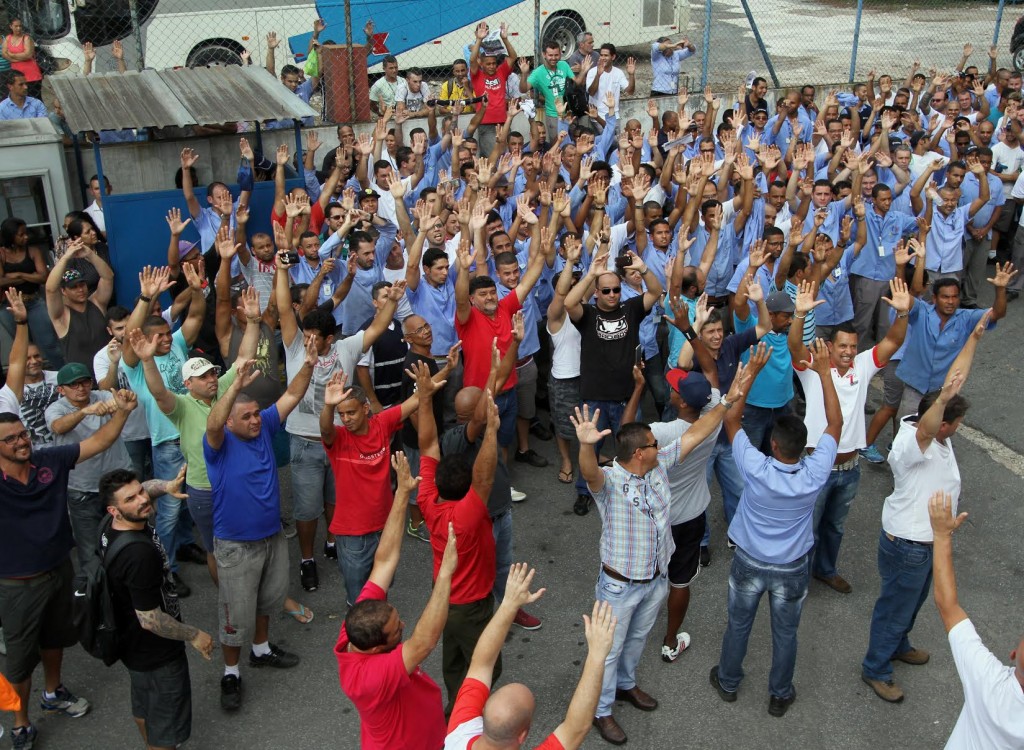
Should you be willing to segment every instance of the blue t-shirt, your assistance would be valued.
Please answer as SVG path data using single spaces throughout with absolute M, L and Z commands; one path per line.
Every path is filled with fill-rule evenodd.
M 770 331 L 761 339 L 767 347 L 773 347 L 770 359 L 751 386 L 746 404 L 763 408 L 780 408 L 786 405 L 794 396 L 792 359 L 789 351 L 787 334 Z M 751 315 L 744 322 L 733 315 L 734 327 L 737 334 L 756 326 L 756 319 Z M 749 361 L 750 353 L 747 349 L 741 356 L 741 361 L 745 364 Z
M 154 446 L 179 438 L 179 430 L 163 413 L 146 385 L 143 365 L 141 360 L 134 366 L 129 366 L 122 359 L 119 365 L 127 377 L 129 386 L 137 395 L 139 403 L 145 411 L 147 421 Z M 180 329 L 173 333 L 170 351 L 165 355 L 153 357 L 167 390 L 178 395 L 187 395 L 182 376 L 182 367 L 188 358 L 188 346 Z
M 259 436 L 251 440 L 242 440 L 226 429 L 220 450 L 211 448 L 204 434 L 203 449 L 213 493 L 214 538 L 235 541 L 257 541 L 274 535 L 281 530 L 278 475 L 272 442 L 273 435 L 283 428 L 276 404 L 261 411 L 262 427 Z

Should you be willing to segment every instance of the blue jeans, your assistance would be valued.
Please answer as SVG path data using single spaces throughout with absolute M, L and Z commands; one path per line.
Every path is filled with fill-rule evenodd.
M 500 423 L 498 430 L 497 439 L 499 446 L 507 448 L 514 441 L 516 434 L 516 417 L 518 413 L 518 401 L 515 388 L 510 388 L 497 396 L 494 400 L 499 410 Z
M 769 693 L 784 700 L 793 694 L 792 680 L 797 652 L 797 631 L 808 586 L 809 574 L 809 555 L 804 555 L 791 562 L 783 564 L 766 563 L 737 548 L 734 555 L 729 581 L 728 605 L 728 624 L 724 635 L 718 670 L 718 676 L 722 688 L 731 692 L 736 691 L 744 675 L 742 664 L 746 653 L 749 637 L 762 595 L 767 592 L 769 596 L 772 638 L 772 665 L 769 677 Z
M 152 451 L 151 440 L 147 438 L 135 440 L 125 440 L 124 443 L 131 461 L 133 470 L 138 475 L 140 482 L 151 479 L 153 470 L 152 461 Z
M 664 414 L 670 399 L 669 387 L 665 375 L 664 356 L 660 353 L 645 359 L 644 373 L 647 386 L 655 403 L 656 411 L 659 416 Z
M 832 471 L 825 485 L 818 496 L 815 504 L 813 527 L 815 539 L 812 567 L 812 574 L 828 578 L 836 576 L 839 551 L 844 533 L 845 521 L 859 486 L 861 470 L 859 465 L 847 471 Z
M 600 408 L 600 412 L 597 426 L 599 431 L 611 427 L 612 434 L 616 434 L 620 428 L 622 415 L 625 407 L 625 402 L 605 401 L 584 401 L 589 408 L 592 417 L 596 408 Z M 591 496 L 586 481 L 580 472 L 576 481 L 577 494 Z M 595 452 L 598 456 L 604 441 L 600 440 L 594 447 Z
M 508 575 L 513 559 L 512 513 L 510 508 L 496 517 L 492 518 L 492 528 L 496 549 L 496 575 L 493 590 L 495 599 L 498 603 L 503 599 Z
M 192 519 L 187 510 L 183 509 L 181 500 L 170 495 L 163 495 L 158 499 L 155 525 L 158 536 L 165 550 L 171 571 L 178 572 L 176 553 L 179 547 L 194 543 L 192 528 Z M 152 450 L 154 478 L 168 480 L 174 479 L 184 462 L 178 441 L 174 440 L 155 445 Z
M 47 369 L 58 370 L 65 364 L 56 333 L 48 314 L 43 294 L 41 290 L 39 295 L 34 299 L 25 302 L 30 337 L 32 342 L 38 346 L 48 365 Z M 13 316 L 8 307 L 3 307 L 0 311 L 0 323 L 13 339 L 16 333 L 16 329 Z
M 668 593 L 668 580 L 661 574 L 648 583 L 636 584 L 619 581 L 607 575 L 602 568 L 596 586 L 595 599 L 610 603 L 617 621 L 613 644 L 606 660 L 601 693 L 595 716 L 600 717 L 611 715 L 617 689 L 630 689 L 636 686 L 636 669 L 641 657 L 649 633 L 658 617 Z
M 771 435 L 776 417 L 791 413 L 790 409 L 788 404 L 775 408 L 767 408 L 754 406 L 747 404 L 744 408 L 741 420 L 742 427 L 752 445 L 766 455 L 771 457 Z
M 706 476 L 709 486 L 713 475 L 717 478 L 722 493 L 724 515 L 727 525 L 730 524 L 738 506 L 739 500 L 743 490 L 744 484 L 734 461 L 731 444 L 725 437 L 720 437 L 715 446 L 707 464 Z M 710 523 L 705 526 L 705 534 L 700 546 L 708 546 L 710 539 Z
M 893 670 L 890 659 L 912 649 L 908 636 L 914 625 L 916 617 L 928 595 L 932 580 L 932 546 L 916 544 L 897 538 L 890 540 L 883 528 L 879 538 L 877 563 L 881 581 L 881 590 L 873 611 L 868 649 L 862 664 L 862 672 L 865 677 L 885 681 L 891 679 Z
M 350 606 L 356 601 L 367 581 L 372 570 L 375 555 L 381 536 L 381 531 L 357 536 L 349 536 L 337 535 L 336 540 L 338 555 L 338 564 L 346 589 L 346 603 Z

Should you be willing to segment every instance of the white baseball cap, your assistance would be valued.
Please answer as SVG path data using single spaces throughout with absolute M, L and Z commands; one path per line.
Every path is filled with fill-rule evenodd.
M 182 368 L 182 376 L 183 380 L 187 380 L 192 377 L 198 377 L 213 369 L 219 376 L 220 368 L 211 363 L 208 359 L 196 357 L 186 361 Z

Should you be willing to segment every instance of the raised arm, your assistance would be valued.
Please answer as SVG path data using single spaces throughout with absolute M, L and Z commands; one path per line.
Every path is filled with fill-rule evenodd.
M 292 309 L 289 270 L 290 266 L 287 261 L 288 254 L 286 250 L 278 253 L 275 278 L 274 282 L 275 286 L 274 292 L 280 314 L 280 327 L 283 343 L 287 347 L 291 345 L 295 337 L 299 333 L 298 324 Z
M 497 434 L 500 424 L 499 410 L 490 391 L 485 391 L 481 398 L 485 399 L 487 404 L 487 425 L 483 440 L 474 463 L 472 473 L 472 487 L 478 496 L 486 501 L 490 495 L 497 463 Z
M 206 441 L 213 450 L 219 450 L 223 444 L 225 425 L 239 392 L 254 381 L 259 372 L 255 368 L 255 360 L 248 360 L 237 367 L 237 376 L 213 406 L 207 420 L 206 435 Z
M 891 297 L 881 298 L 896 311 L 895 319 L 886 336 L 878 344 L 875 351 L 876 361 L 881 365 L 887 364 L 892 356 L 902 345 L 906 337 L 910 310 L 914 304 L 914 300 L 907 288 L 905 281 L 897 276 L 889 281 Z
M 748 387 L 741 392 L 735 401 L 727 401 L 726 412 L 723 423 L 725 432 L 730 443 L 734 440 L 736 434 L 740 431 L 742 415 L 750 388 Z M 756 347 L 750 347 L 750 357 L 744 369 L 748 376 L 748 383 L 751 387 L 760 372 L 769 361 L 773 348 L 767 347 L 763 342 L 759 342 Z
M 424 362 L 413 363 L 412 371 L 406 371 L 416 382 L 416 395 L 418 395 L 416 425 L 418 437 L 418 445 L 421 456 L 440 460 L 441 456 L 440 447 L 438 441 L 438 429 L 433 410 L 433 398 L 435 391 L 440 388 L 432 381 L 429 369 Z
M 818 289 L 817 285 L 809 281 L 805 280 L 800 282 L 795 303 L 794 317 L 789 329 L 787 341 L 792 361 L 799 362 L 810 359 L 810 353 L 803 340 L 805 319 L 810 311 L 824 303 L 824 300 L 816 299 Z
M 28 319 L 21 292 L 12 287 L 7 289 L 4 293 L 8 301 L 16 329 L 14 340 L 10 352 L 6 378 L 6 384 L 14 394 L 19 404 L 23 397 L 25 373 L 29 340 Z
M 473 257 L 470 252 L 469 241 L 468 237 L 462 235 L 457 252 L 458 273 L 455 282 L 456 308 L 456 321 L 464 325 L 468 321 L 471 311 L 469 288 L 470 272 L 473 262 Z
M 194 187 L 192 181 L 191 169 L 199 159 L 199 155 L 191 148 L 186 148 L 182 150 L 180 157 L 180 164 L 182 172 L 182 191 L 191 217 L 194 219 L 198 218 L 201 212 L 201 207 L 194 191 Z
M 843 424 L 843 417 L 838 397 L 831 373 L 831 363 L 828 349 L 823 339 L 815 339 L 811 353 L 813 357 L 812 361 L 803 360 L 799 362 L 800 366 L 813 369 L 821 380 L 826 422 L 825 434 L 831 435 L 838 444 Z
M 590 619 L 583 614 L 585 636 L 588 643 L 588 652 L 580 679 L 569 705 L 563 722 L 555 729 L 554 734 L 565 750 L 575 750 L 581 746 L 591 726 L 600 696 L 606 660 L 613 644 L 617 620 L 609 602 L 595 602 Z
M 436 646 L 440 638 L 446 622 L 449 604 L 452 576 L 457 566 L 457 547 L 453 524 L 448 525 L 448 540 L 430 598 L 419 619 L 412 635 L 402 646 L 402 656 L 404 665 L 408 673 L 412 674 Z M 404 524 L 405 509 L 403 506 L 400 524 Z M 400 539 L 403 532 L 400 525 L 397 533 Z
M 191 291 L 191 298 L 188 315 L 182 324 L 181 331 L 186 343 L 190 346 L 195 342 L 204 320 L 206 307 L 206 300 L 203 290 L 203 279 L 196 267 L 186 263 L 182 268 Z M 203 268 L 202 260 L 198 267 Z
M 601 440 L 611 434 L 611 429 L 598 430 L 600 409 L 595 409 L 591 417 L 588 404 L 584 404 L 581 412 L 580 407 L 575 407 L 575 415 L 569 417 L 575 429 L 580 446 L 579 459 L 580 471 L 591 493 L 597 493 L 602 490 L 605 480 L 605 476 L 598 464 L 595 446 Z
M 112 392 L 117 409 L 109 420 L 94 433 L 79 444 L 79 457 L 76 464 L 80 464 L 106 450 L 119 438 L 128 416 L 138 405 L 136 394 L 129 390 L 125 389 Z
M 148 390 L 163 414 L 169 414 L 174 411 L 176 404 L 176 396 L 167 389 L 154 359 L 158 344 L 159 337 L 156 333 L 152 338 L 147 338 L 141 329 L 135 329 L 125 334 L 132 349 L 141 362 L 144 376 Z
M 969 617 L 959 604 L 952 549 L 952 535 L 968 517 L 966 511 L 954 516 L 952 508 L 952 497 L 947 493 L 938 490 L 930 499 L 928 507 L 933 536 L 933 556 L 932 563 L 934 600 L 947 633 L 957 624 Z
M 297 405 L 301 402 L 308 389 L 318 358 L 314 335 L 310 334 L 305 341 L 305 356 L 302 367 L 292 378 L 286 390 L 279 398 L 276 403 L 277 411 L 282 422 L 284 422 Z

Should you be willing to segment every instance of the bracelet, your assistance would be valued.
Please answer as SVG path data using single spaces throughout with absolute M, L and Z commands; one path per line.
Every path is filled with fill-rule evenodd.
M 733 403 L 727 401 L 726 396 L 722 396 L 719 403 L 724 409 L 728 410 L 733 407 Z
M 909 311 L 905 312 L 897 313 L 895 317 L 898 319 L 902 318 L 906 318 L 909 317 Z
M 806 318 L 807 316 L 806 312 L 804 315 L 796 314 L 794 314 L 794 317 L 801 320 Z
M 645 267 L 642 271 L 640 271 L 641 276 L 646 275 L 650 270 L 650 268 L 649 267 Z
M 23 325 L 27 326 L 28 324 L 27 318 L 26 320 L 16 320 L 14 321 L 16 325 Z
M 258 316 L 246 316 L 248 322 L 258 322 L 262 319 Z
M 148 296 L 140 294 L 139 299 L 147 303 L 151 303 L 152 302 L 152 298 Z
M 686 341 L 690 342 L 694 341 L 697 337 L 696 333 L 691 327 L 681 331 Z

